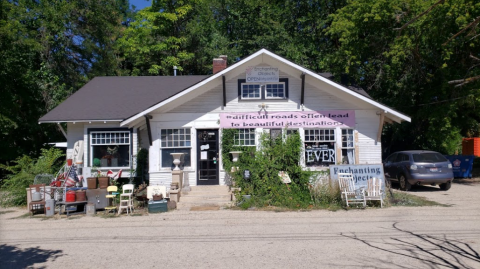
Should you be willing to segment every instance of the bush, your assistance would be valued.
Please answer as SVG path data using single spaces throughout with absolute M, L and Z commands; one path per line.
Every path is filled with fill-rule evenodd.
M 257 150 L 256 147 L 234 146 L 234 139 L 237 129 L 224 129 L 222 133 L 222 154 L 224 167 L 226 171 L 231 171 L 233 166 L 240 168 L 229 174 L 236 187 L 240 187 L 241 191 L 237 193 L 237 200 L 242 201 L 242 195 L 252 195 L 251 199 L 241 205 L 242 208 L 253 206 L 258 207 L 272 206 L 283 207 L 294 209 L 302 209 L 311 207 L 319 203 L 325 203 L 325 201 L 337 201 L 333 196 L 323 197 L 324 193 L 318 193 L 311 188 L 312 179 L 317 179 L 320 173 L 302 169 L 300 162 L 303 155 L 303 145 L 299 133 L 281 136 L 273 140 L 269 134 L 262 134 L 260 138 L 260 145 Z M 229 151 L 243 151 L 239 158 L 238 162 L 233 165 Z M 287 185 L 283 183 L 279 175 L 279 171 L 285 171 L 291 179 L 291 183 Z M 244 179 L 243 175 L 245 170 L 249 170 L 251 175 L 249 180 Z
M 0 165 L 0 168 L 5 170 L 9 173 L 3 181 L 2 192 L 0 200 L 0 205 L 5 207 L 10 206 L 16 206 L 25 205 L 27 201 L 26 190 L 33 182 L 36 175 L 45 173 L 50 174 L 54 174 L 59 170 L 63 163 L 60 159 L 61 157 L 65 156 L 60 149 L 52 148 L 48 149 L 41 149 L 41 156 L 37 159 L 33 159 L 29 156 L 25 155 L 12 162 L 16 165 Z

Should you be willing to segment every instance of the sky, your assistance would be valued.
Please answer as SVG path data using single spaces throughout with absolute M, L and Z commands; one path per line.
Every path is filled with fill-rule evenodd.
M 136 6 L 136 10 L 140 10 L 146 7 L 152 6 L 151 5 L 151 0 L 129 0 L 130 4 L 130 5 L 134 5 Z

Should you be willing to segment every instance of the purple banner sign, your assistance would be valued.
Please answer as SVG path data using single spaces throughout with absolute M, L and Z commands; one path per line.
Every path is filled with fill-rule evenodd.
M 291 112 L 261 112 L 239 113 L 220 113 L 220 128 L 284 128 L 288 125 L 288 128 L 321 128 L 344 127 L 355 127 L 355 110 L 332 110 L 330 111 L 313 111 Z

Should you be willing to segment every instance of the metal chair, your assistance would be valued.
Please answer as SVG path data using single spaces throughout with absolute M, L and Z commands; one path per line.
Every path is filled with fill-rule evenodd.
M 32 216 L 34 212 L 35 211 L 42 208 L 42 206 L 44 210 L 44 214 L 46 214 L 46 203 L 45 199 L 46 195 L 46 185 L 44 184 L 35 184 L 29 186 L 29 195 L 30 199 L 29 206 L 29 211 Z
M 126 209 L 127 215 L 129 214 L 129 209 L 132 213 L 134 208 L 133 203 L 133 198 L 134 184 L 126 184 L 122 186 L 123 192 L 124 193 L 120 194 L 120 199 L 118 213 L 119 214 L 124 210 L 122 209 Z
M 118 188 L 117 186 L 108 186 L 107 189 L 107 193 L 106 197 L 109 201 L 109 206 L 106 206 L 105 209 L 105 214 L 108 212 L 113 211 L 115 215 L 115 211 L 117 210 L 116 202 L 116 198 L 115 200 L 117 194 Z

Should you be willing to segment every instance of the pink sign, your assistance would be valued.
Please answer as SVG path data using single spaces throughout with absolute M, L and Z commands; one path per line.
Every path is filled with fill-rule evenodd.
M 344 127 L 355 127 L 355 114 L 354 110 L 333 110 L 329 111 L 318 111 L 286 112 L 267 112 L 263 111 L 259 112 L 241 113 L 220 113 L 220 128 L 284 128 L 288 126 L 288 128 L 321 128 Z

